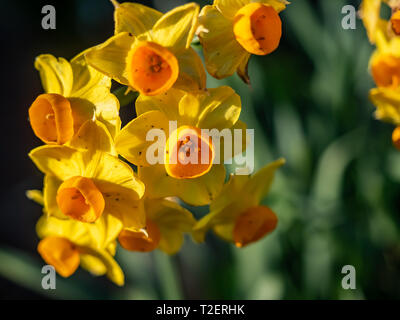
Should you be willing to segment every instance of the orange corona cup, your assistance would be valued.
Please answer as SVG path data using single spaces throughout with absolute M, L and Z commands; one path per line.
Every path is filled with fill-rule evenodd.
M 378 87 L 398 87 L 400 84 L 400 58 L 389 54 L 382 54 L 373 59 L 371 67 L 371 71 L 375 82 Z
M 209 172 L 212 166 L 214 157 L 214 150 L 211 137 L 201 132 L 199 128 L 188 126 L 181 126 L 170 135 L 167 142 L 165 152 L 165 167 L 168 175 L 175 178 L 182 179 L 197 178 Z
M 391 18 L 391 24 L 393 32 L 397 35 L 400 35 L 400 10 L 396 10 L 393 14 Z
M 70 241 L 64 237 L 50 236 L 52 237 L 47 237 L 40 241 L 37 249 L 39 253 L 45 261 L 47 263 L 53 266 L 60 275 L 64 277 L 68 277 L 72 275 L 76 270 L 79 266 L 80 262 L 80 256 L 78 248 Z
M 273 7 L 259 3 L 250 3 L 240 9 L 236 14 L 234 20 L 234 25 L 233 29 L 236 40 L 240 43 L 243 48 L 250 53 L 258 55 L 266 55 L 274 51 L 278 47 L 282 33 L 282 24 L 278 12 Z
M 275 214 L 272 210 L 267 207 L 263 206 L 256 206 L 248 209 L 237 218 L 235 224 L 233 232 L 233 238 L 235 243 L 237 247 L 243 247 L 262 238 L 267 234 L 271 232 L 276 228 L 277 224 L 277 218 Z
M 153 42 L 143 41 L 133 47 L 129 53 L 128 58 L 129 82 L 133 88 L 146 95 L 157 95 L 166 91 L 172 87 L 178 78 L 179 71 L 179 67 L 177 59 L 172 52 L 160 45 Z
M 62 213 L 76 220 L 84 222 L 94 222 L 102 215 L 105 205 L 104 197 L 91 179 L 83 177 L 72 177 L 61 184 L 58 190 L 56 199 L 59 207 Z
M 42 94 L 34 101 L 29 109 L 29 116 L 31 125 L 35 135 L 47 144 L 64 144 L 72 138 L 74 134 L 74 122 L 70 102 L 60 94 Z
M 132 251 L 149 252 L 155 250 L 158 246 L 161 238 L 161 234 L 158 227 L 155 223 L 148 219 L 147 218 L 146 225 L 146 231 L 134 231 L 126 229 L 122 230 L 118 238 L 119 242 L 124 249 Z

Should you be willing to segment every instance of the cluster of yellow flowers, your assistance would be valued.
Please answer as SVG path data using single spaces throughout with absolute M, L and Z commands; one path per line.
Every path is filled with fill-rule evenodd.
M 195 241 L 203 242 L 207 231 L 212 230 L 223 239 L 241 247 L 258 240 L 275 229 L 278 220 L 273 210 L 259 204 L 268 192 L 276 170 L 284 163 L 283 158 L 271 163 L 252 175 L 232 175 L 227 182 L 224 164 L 214 163 L 215 145 L 200 134 L 200 129 L 213 129 L 246 130 L 246 125 L 240 121 L 241 100 L 232 88 L 226 86 L 210 89 L 206 89 L 206 75 L 201 58 L 191 46 L 194 36 L 198 36 L 203 48 L 206 67 L 209 73 L 216 78 L 224 78 L 236 73 L 248 84 L 247 65 L 251 54 L 266 55 L 278 47 L 282 30 L 279 14 L 288 3 L 284 0 L 215 0 L 214 4 L 206 6 L 201 10 L 197 4 L 191 3 L 175 8 L 165 14 L 137 3 L 119 3 L 112 1 L 115 7 L 115 35 L 99 45 L 84 51 L 70 61 L 45 54 L 36 58 L 35 68 L 39 71 L 45 93 L 38 96 L 29 109 L 29 117 L 33 132 L 46 144 L 33 150 L 28 154 L 39 170 L 45 174 L 43 190 L 31 190 L 27 192 L 28 197 L 43 205 L 43 214 L 36 227 L 39 238 L 38 253 L 62 276 L 67 277 L 73 274 L 79 265 L 95 275 L 107 275 L 115 284 L 124 285 L 124 274 L 114 258 L 117 242 L 126 250 L 146 252 L 158 249 L 172 255 L 180 250 L 186 233 L 190 233 Z M 121 129 L 118 100 L 110 91 L 113 80 L 140 94 L 135 103 L 137 117 Z M 169 140 L 164 142 L 163 163 L 150 163 L 146 156 L 153 143 L 146 140 L 149 129 L 161 130 Z M 180 160 L 181 153 L 193 152 L 200 156 L 206 152 L 211 155 L 207 164 L 173 162 L 169 154 L 175 154 Z M 209 206 L 209 213 L 197 221 L 190 211 L 182 207 L 180 200 L 192 206 Z M 169 121 L 176 121 L 177 129 L 170 133 Z
M 392 135 L 392 140 L 395 147 L 400 150 L 400 0 L 363 0 L 361 4 L 360 14 L 367 32 L 370 42 L 376 45 L 376 49 L 370 59 L 369 65 L 376 87 L 370 90 L 370 99 L 377 108 L 375 114 L 376 118 L 383 121 L 391 123 L 396 126 Z M 390 19 L 384 19 L 381 15 L 381 10 L 383 6 L 388 6 L 391 11 Z

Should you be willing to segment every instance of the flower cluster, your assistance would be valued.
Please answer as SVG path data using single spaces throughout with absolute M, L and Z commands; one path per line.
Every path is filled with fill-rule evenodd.
M 231 175 L 226 183 L 225 165 L 215 160 L 229 140 L 224 136 L 224 142 L 216 145 L 213 139 L 203 133 L 203 129 L 246 132 L 246 126 L 239 118 L 241 110 L 241 99 L 230 86 L 206 89 L 206 72 L 201 58 L 191 46 L 193 38 L 197 35 L 203 48 L 205 64 L 209 74 L 219 79 L 227 77 L 236 72 L 248 84 L 247 65 L 251 54 L 266 55 L 278 47 L 281 36 L 281 20 L 279 14 L 289 4 L 284 0 L 215 0 L 214 4 L 200 9 L 195 2 L 180 6 L 164 14 L 151 8 L 135 3 L 118 3 L 114 1 L 115 34 L 103 43 L 84 51 L 70 61 L 47 54 L 36 57 L 35 68 L 39 71 L 45 93 L 38 96 L 29 109 L 29 118 L 34 134 L 46 144 L 31 150 L 29 156 L 44 176 L 43 190 L 29 190 L 26 195 L 43 206 L 43 215 L 35 226 L 39 237 L 38 252 L 47 263 L 53 265 L 60 276 L 69 277 L 80 265 L 94 275 L 107 275 L 116 285 L 124 285 L 124 274 L 114 258 L 118 241 L 125 250 L 145 252 L 159 249 L 169 254 L 178 253 L 183 243 L 185 233 L 191 234 L 195 242 L 203 242 L 207 231 L 212 230 L 223 239 L 242 247 L 260 239 L 276 228 L 277 218 L 273 210 L 260 204 L 268 192 L 276 170 L 285 163 L 283 158 L 271 163 L 252 175 Z M 139 94 L 135 103 L 136 118 L 122 128 L 119 113 L 119 101 L 111 91 L 112 80 Z M 184 204 L 195 206 L 209 206 L 209 213 L 197 221 Z M 158 141 L 149 139 L 149 132 L 157 132 Z M 225 159 L 235 157 L 236 153 L 222 153 Z M 205 162 L 186 161 L 194 155 Z M 161 161 L 155 163 L 148 158 L 150 154 Z
M 376 49 L 370 59 L 369 65 L 376 87 L 370 90 L 370 99 L 376 107 L 375 117 L 380 120 L 391 123 L 397 127 L 393 130 L 392 138 L 395 148 L 400 149 L 400 0 L 363 0 L 361 5 L 360 14 L 367 31 L 368 37 L 371 43 L 376 45 Z M 381 15 L 381 10 L 382 6 L 389 6 L 391 13 L 390 19 L 384 19 Z

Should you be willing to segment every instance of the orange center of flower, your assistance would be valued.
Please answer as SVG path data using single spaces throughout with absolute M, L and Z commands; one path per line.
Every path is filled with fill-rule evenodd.
M 29 109 L 29 116 L 31 125 L 35 135 L 47 144 L 64 144 L 72 138 L 74 134 L 74 124 L 70 102 L 62 96 L 58 94 L 43 94 L 38 96 Z
M 149 252 L 155 250 L 158 246 L 161 236 L 158 226 L 153 222 L 147 218 L 146 227 L 146 232 L 141 231 L 137 232 L 131 230 L 125 229 L 121 231 L 118 238 L 119 242 L 123 248 L 132 251 Z
M 400 84 L 400 58 L 393 56 L 389 54 L 384 54 L 386 55 L 381 55 L 376 58 L 372 63 L 371 69 L 373 78 L 375 82 L 378 87 L 398 87 Z
M 56 199 L 59 207 L 62 213 L 76 220 L 84 222 L 94 222 L 102 215 L 105 205 L 104 197 L 91 179 L 77 176 L 64 181 L 60 186 L 58 190 Z
M 212 166 L 214 157 L 214 150 L 211 137 L 202 132 L 199 128 L 188 126 L 181 126 L 171 134 L 168 139 L 165 151 L 165 167 L 169 176 L 179 179 L 197 178 L 209 172 Z
M 233 232 L 233 238 L 236 246 L 240 248 L 245 246 L 262 238 L 267 234 L 271 232 L 276 228 L 278 220 L 274 212 L 267 207 L 263 206 L 256 206 L 248 209 L 237 218 L 235 224 Z
M 392 134 L 392 141 L 394 146 L 399 150 L 400 150 L 400 126 L 396 127 Z
M 155 43 L 144 41 L 135 46 L 130 52 L 128 58 L 129 81 L 132 87 L 133 87 L 141 93 L 145 95 L 156 95 L 161 94 L 171 88 L 178 78 L 179 70 L 178 62 L 175 56 L 167 49 Z
M 278 47 L 282 33 L 282 24 L 278 13 L 273 7 L 259 3 L 250 3 L 241 8 L 236 14 L 234 20 L 234 25 L 233 29 L 236 39 L 246 51 L 253 54 L 260 55 L 265 55 L 271 53 Z
M 391 24 L 393 32 L 397 35 L 400 35 L 400 10 L 398 10 L 394 12 L 391 18 Z
M 80 263 L 80 257 L 78 248 L 70 241 L 66 238 L 55 236 L 51 236 L 45 238 L 39 242 L 37 250 L 47 264 L 52 265 L 59 274 L 64 277 L 69 277 L 75 272 L 78 267 Z

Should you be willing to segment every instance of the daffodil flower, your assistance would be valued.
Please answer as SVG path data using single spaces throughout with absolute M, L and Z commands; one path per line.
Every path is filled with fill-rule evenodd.
M 145 199 L 144 204 L 146 215 L 146 229 L 139 231 L 132 230 L 128 228 L 124 228 L 119 235 L 118 238 L 120 245 L 127 250 L 134 251 L 147 252 L 159 249 L 168 254 L 174 254 L 179 251 L 183 243 L 185 233 L 191 232 L 193 226 L 196 222 L 191 213 L 182 207 L 176 202 L 165 199 Z
M 47 264 L 52 265 L 59 274 L 64 277 L 69 277 L 76 271 L 79 266 L 87 270 L 92 274 L 96 276 L 106 275 L 112 281 L 121 287 L 124 283 L 124 275 L 120 267 L 113 257 L 116 251 L 116 239 L 122 228 L 121 221 L 110 215 L 103 217 L 95 222 L 90 224 L 81 222 L 74 220 L 64 220 L 53 217 L 49 217 L 44 215 L 39 220 L 36 226 L 36 230 L 40 240 L 37 250 Z
M 377 39 L 377 33 L 379 30 L 383 34 L 386 39 L 390 39 L 400 34 L 400 0 L 362 0 L 360 8 L 360 16 L 367 31 L 368 37 L 371 43 L 376 43 Z M 382 4 L 386 4 L 391 8 L 392 12 L 390 20 L 386 20 L 381 17 L 381 10 Z
M 272 52 L 278 47 L 282 32 L 282 25 L 279 12 L 283 11 L 288 3 L 286 0 L 261 0 L 257 1 L 247 0 L 214 0 L 214 4 L 205 6 L 200 13 L 199 22 L 198 35 L 203 48 L 207 71 L 215 78 L 220 79 L 230 76 L 236 72 L 247 84 L 250 81 L 247 73 L 247 66 L 251 54 L 260 55 L 266 55 Z
M 139 230 L 145 226 L 145 218 L 144 213 L 138 205 L 138 200 L 144 195 L 144 185 L 135 175 L 130 166 L 116 157 L 112 139 L 104 125 L 97 121 L 88 120 L 80 129 L 68 146 L 45 145 L 32 150 L 29 155 L 38 168 L 46 174 L 44 190 L 44 203 L 48 215 L 73 219 L 85 222 L 93 222 L 99 219 L 103 214 L 112 214 L 125 224 Z
M 110 93 L 111 79 L 86 64 L 83 52 L 69 62 L 62 58 L 58 59 L 48 54 L 38 56 L 35 61 L 35 68 L 39 71 L 45 93 L 38 96 L 29 109 L 29 120 L 35 135 L 47 144 L 64 144 L 71 140 L 84 122 L 89 119 L 96 119 L 104 123 L 113 137 L 120 128 L 119 107 L 118 99 Z
M 196 29 L 199 10 L 199 6 L 193 2 L 176 8 L 163 15 L 158 11 L 136 3 L 125 3 L 119 4 L 113 0 L 115 7 L 115 35 L 102 44 L 91 49 L 86 54 L 86 58 L 89 64 L 101 72 L 133 90 L 138 91 L 144 95 L 160 95 L 172 87 L 190 90 L 200 90 L 205 88 L 206 76 L 200 57 L 190 46 Z
M 140 179 L 146 184 L 146 195 L 152 198 L 161 198 L 171 196 L 177 196 L 186 202 L 193 205 L 207 205 L 220 190 L 225 179 L 225 169 L 222 163 L 214 163 L 214 156 L 216 151 L 212 142 L 207 136 L 202 134 L 201 129 L 233 130 L 246 128 L 244 124 L 239 120 L 241 105 L 240 97 L 229 87 L 224 86 L 199 93 L 189 93 L 181 90 L 173 89 L 162 95 L 153 97 L 139 96 L 136 102 L 136 112 L 138 117 L 126 125 L 117 136 L 115 141 L 118 152 L 126 159 L 137 166 Z M 156 141 L 162 145 L 161 152 L 155 151 L 165 161 L 153 164 L 148 162 L 148 157 L 155 143 L 147 139 L 147 135 L 150 129 L 157 129 L 165 135 L 165 141 Z M 187 163 L 179 160 L 181 156 L 185 156 L 188 152 L 195 155 L 201 160 L 204 154 L 208 161 L 193 163 Z M 176 129 L 170 132 L 170 121 L 176 121 Z
M 193 228 L 193 236 L 199 242 L 203 242 L 206 233 L 210 228 L 219 236 L 225 240 L 233 243 L 238 247 L 243 247 L 260 239 L 271 232 L 276 228 L 278 219 L 273 211 L 268 207 L 259 204 L 269 191 L 276 170 L 283 165 L 285 161 L 281 158 L 263 168 L 252 176 L 232 176 L 221 192 L 210 205 L 210 213 L 203 217 Z

